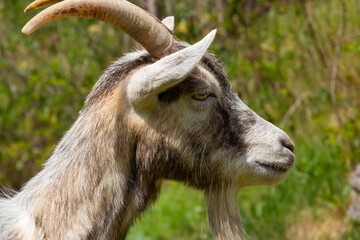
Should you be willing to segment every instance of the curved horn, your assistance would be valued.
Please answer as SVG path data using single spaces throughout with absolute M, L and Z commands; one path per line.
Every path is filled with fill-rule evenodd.
M 38 14 L 33 18 L 23 27 L 22 32 L 28 35 L 44 24 L 53 20 L 72 16 L 90 18 L 99 20 L 110 23 L 125 32 L 142 45 L 152 57 L 159 59 L 164 56 L 176 51 L 176 43 L 178 40 L 174 34 L 158 19 L 149 13 L 133 4 L 124 0 L 66 0 L 49 7 Z M 28 11 L 38 7 L 31 7 L 32 3 L 27 9 Z M 46 4 L 42 4 L 40 7 Z M 55 0 L 54 2 L 59 2 Z
M 62 1 L 64 0 L 36 0 L 33 2 L 28 6 L 26 8 L 24 11 L 25 13 L 33 10 L 47 6 L 52 5 L 58 2 Z

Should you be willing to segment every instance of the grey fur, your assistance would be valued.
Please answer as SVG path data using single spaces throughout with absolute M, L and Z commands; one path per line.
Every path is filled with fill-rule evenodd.
M 0 199 L 0 240 L 69 239 L 124 239 L 129 228 L 135 219 L 152 203 L 156 200 L 163 179 L 172 179 L 203 190 L 206 195 L 206 201 L 214 239 L 245 239 L 246 235 L 241 225 L 236 198 L 240 189 L 247 186 L 262 184 L 273 184 L 281 180 L 294 161 L 292 150 L 280 142 L 285 141 L 289 147 L 293 144 L 284 132 L 263 120 L 241 102 L 232 89 L 222 68 L 212 55 L 205 54 L 200 62 L 180 82 L 168 87 L 157 96 L 157 105 L 137 108 L 129 102 L 127 89 L 137 72 L 157 61 L 143 51 L 128 54 L 113 64 L 101 77 L 89 95 L 77 120 L 60 142 L 40 173 L 30 180 L 19 193 L 5 199 Z M 203 89 L 214 94 L 203 100 L 194 100 L 194 94 Z

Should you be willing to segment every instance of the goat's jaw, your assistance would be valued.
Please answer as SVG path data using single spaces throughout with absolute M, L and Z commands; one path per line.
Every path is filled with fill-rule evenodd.
M 238 188 L 236 187 L 227 187 L 222 188 L 210 189 L 205 192 L 205 198 L 209 220 L 212 232 L 213 240 L 226 240 L 230 239 L 235 240 L 244 240 L 248 238 L 242 226 L 239 211 L 237 200 Z
M 276 184 L 286 177 L 290 170 L 293 166 L 295 161 L 295 155 L 289 149 L 282 147 L 270 146 L 258 144 L 254 148 L 247 153 L 246 160 L 247 164 L 250 169 L 251 175 L 253 179 L 250 183 L 250 185 L 272 185 Z
M 247 173 L 243 173 L 244 177 L 240 177 L 238 181 L 238 185 L 242 188 L 250 186 L 263 185 L 271 186 L 276 184 L 286 177 L 290 170 L 293 166 L 295 157 L 293 154 L 289 154 L 286 156 L 276 156 L 272 159 L 271 157 L 258 158 L 258 157 L 255 158 L 251 157 L 247 159 Z
M 254 178 L 252 182 L 247 186 L 256 185 L 273 185 L 278 183 L 285 178 L 294 164 L 295 154 L 289 154 L 282 156 L 276 156 L 273 158 L 270 157 L 266 158 L 249 158 L 248 162 L 251 168 L 253 178 Z

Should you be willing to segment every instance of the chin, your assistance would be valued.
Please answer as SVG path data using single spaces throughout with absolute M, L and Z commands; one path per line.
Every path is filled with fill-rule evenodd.
M 257 161 L 252 161 L 252 163 L 248 170 L 250 171 L 239 178 L 239 184 L 242 188 L 250 186 L 260 186 L 258 185 L 266 186 L 270 186 L 278 184 L 281 181 L 287 176 L 290 170 L 293 166 L 293 162 L 271 161 L 273 162 L 256 160 Z M 242 180 L 246 179 L 246 181 Z
M 269 186 L 277 184 L 286 177 L 293 165 L 293 163 L 289 164 L 290 163 L 276 162 L 272 162 L 270 163 L 266 162 L 256 161 L 257 166 L 256 167 L 256 171 L 259 176 L 261 180 L 261 184 L 259 185 L 264 185 Z

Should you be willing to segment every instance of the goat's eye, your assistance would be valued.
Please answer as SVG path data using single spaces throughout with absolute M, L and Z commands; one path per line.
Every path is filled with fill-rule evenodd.
M 205 100 L 211 96 L 213 95 L 207 92 L 196 92 L 198 93 L 194 93 L 192 96 L 192 99 L 200 101 L 204 101 Z

